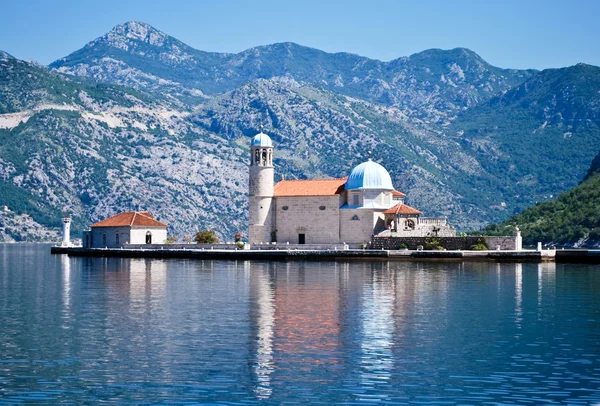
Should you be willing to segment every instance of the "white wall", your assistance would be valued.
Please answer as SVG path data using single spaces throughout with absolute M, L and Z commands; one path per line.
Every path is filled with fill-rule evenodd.
M 145 244 L 146 240 L 146 234 L 149 230 L 152 234 L 152 243 L 164 243 L 167 237 L 167 232 L 165 227 L 92 227 L 91 231 L 87 233 L 89 237 L 89 248 L 118 248 L 128 244 Z M 85 247 L 86 241 L 86 232 L 83 236 Z M 117 235 L 119 236 L 117 241 Z

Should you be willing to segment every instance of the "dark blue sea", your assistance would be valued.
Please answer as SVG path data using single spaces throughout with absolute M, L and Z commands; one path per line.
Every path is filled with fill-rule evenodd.
M 0 244 L 0 403 L 141 404 L 415 404 L 600 404 L 600 266 L 590 265 L 546 264 L 501 264 L 477 262 L 281 262 L 77 258 L 50 254 L 48 245 Z

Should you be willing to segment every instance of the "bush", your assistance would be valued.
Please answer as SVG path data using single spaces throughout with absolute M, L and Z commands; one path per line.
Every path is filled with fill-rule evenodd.
M 481 242 L 477 242 L 477 243 L 471 246 L 470 248 L 471 250 L 480 251 L 488 250 L 488 248 L 485 243 Z
M 167 244 L 172 244 L 176 242 L 178 237 L 170 235 L 172 236 L 168 236 L 165 242 Z
M 426 239 L 425 248 L 427 250 L 444 250 L 444 248 L 441 244 L 441 239 L 437 237 L 429 237 Z
M 237 242 L 241 242 L 242 240 L 242 233 L 239 231 L 235 233 L 234 238 L 234 240 L 237 244 Z
M 214 230 L 201 230 L 195 235 L 194 240 L 196 243 L 203 244 L 215 244 L 219 243 L 219 239 L 218 239 Z

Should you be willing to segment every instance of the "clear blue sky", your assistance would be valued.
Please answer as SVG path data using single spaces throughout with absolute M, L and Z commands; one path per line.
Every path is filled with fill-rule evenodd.
M 349 0 L 345 1 L 323 0 L 261 0 L 249 1 L 207 0 L 118 0 L 0 0 L 0 49 L 20 59 L 31 59 L 47 64 L 80 48 L 88 42 L 105 33 L 117 24 L 133 20 L 144 21 L 198 49 L 222 52 L 238 52 L 254 46 L 289 41 L 331 52 L 344 51 L 386 61 L 432 48 L 448 49 L 466 46 L 494 65 L 506 68 L 546 68 L 567 66 L 582 62 L 600 66 L 600 0 L 518 0 L 447 0 L 441 1 L 413 0 L 407 1 Z

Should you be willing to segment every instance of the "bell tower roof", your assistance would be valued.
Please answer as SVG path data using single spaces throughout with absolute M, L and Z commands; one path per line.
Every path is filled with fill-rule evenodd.
M 261 132 L 254 136 L 251 141 L 251 147 L 273 147 L 272 141 L 270 137 L 266 134 L 261 131 Z

